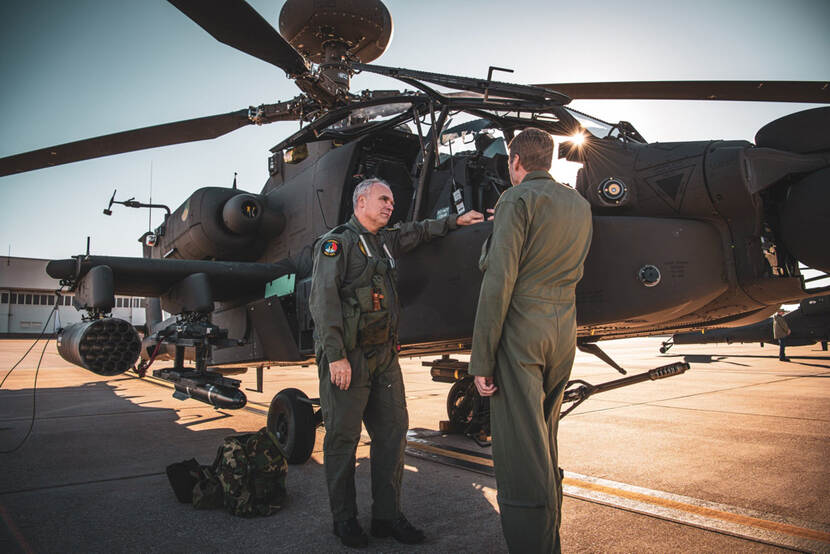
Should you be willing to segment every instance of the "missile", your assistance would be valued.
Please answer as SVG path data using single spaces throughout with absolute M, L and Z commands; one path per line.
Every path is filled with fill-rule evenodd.
M 238 388 L 207 383 L 201 385 L 190 382 L 179 382 L 174 384 L 176 392 L 172 395 L 181 401 L 189 398 L 212 405 L 217 408 L 222 409 L 240 409 L 246 405 L 247 399 L 245 394 Z

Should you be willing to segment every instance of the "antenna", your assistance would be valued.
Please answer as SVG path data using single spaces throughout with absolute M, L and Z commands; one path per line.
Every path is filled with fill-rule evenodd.
M 153 163 L 151 159 L 150 164 L 150 171 L 149 200 L 149 204 L 152 205 L 152 199 L 153 177 Z M 148 231 L 152 232 L 152 206 L 149 210 Z

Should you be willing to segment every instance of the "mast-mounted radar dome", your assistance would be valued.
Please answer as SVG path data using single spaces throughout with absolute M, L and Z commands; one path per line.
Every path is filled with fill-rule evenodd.
M 279 18 L 279 32 L 289 43 L 307 59 L 316 64 L 324 64 L 334 62 L 333 56 L 348 55 L 363 63 L 368 63 L 378 58 L 387 48 L 391 40 L 393 29 L 392 19 L 385 5 L 379 0 L 287 0 L 281 10 Z

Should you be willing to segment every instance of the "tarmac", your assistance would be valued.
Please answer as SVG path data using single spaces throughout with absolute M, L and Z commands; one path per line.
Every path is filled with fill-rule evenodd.
M 564 419 L 560 427 L 560 465 L 567 471 L 561 535 L 564 552 L 725 552 L 830 551 L 830 355 L 817 345 L 789 348 L 790 363 L 777 361 L 777 349 L 752 345 L 675 345 L 665 356 L 658 353 L 660 337 L 599 343 L 630 374 L 678 361 L 688 361 L 692 368 L 682 375 L 607 392 L 590 398 Z M 163 470 L 168 464 L 192 457 L 207 465 L 226 435 L 262 428 L 270 399 L 282 388 L 295 387 L 318 397 L 315 366 L 266 369 L 264 393 L 247 390 L 249 409 L 225 412 L 193 400 L 173 400 L 170 389 L 130 373 L 106 379 L 62 361 L 51 341 L 47 346 L 32 394 L 41 341 L 0 387 L 0 450 L 10 451 L 24 438 L 35 414 L 31 435 L 15 452 L 0 454 L 0 552 L 219 552 L 253 550 L 265 552 L 334 552 L 343 549 L 333 535 L 322 467 L 322 428 L 311 461 L 288 469 L 288 506 L 271 517 L 242 519 L 220 510 L 200 511 L 176 501 Z M 421 362 L 428 357 L 403 361 L 412 440 L 405 462 L 403 509 L 409 520 L 426 531 L 428 542 L 416 547 L 400 545 L 392 539 L 371 539 L 368 552 L 505 552 L 488 450 L 461 436 L 446 437 L 435 431 L 446 416 L 447 384 L 433 382 Z M 371 516 L 368 438 L 358 449 L 357 487 L 361 522 L 367 527 Z M 573 376 L 595 384 L 620 378 L 619 373 L 591 355 L 578 352 Z M 0 380 L 29 347 L 32 340 L 0 340 Z M 247 389 L 255 386 L 255 371 L 241 376 Z

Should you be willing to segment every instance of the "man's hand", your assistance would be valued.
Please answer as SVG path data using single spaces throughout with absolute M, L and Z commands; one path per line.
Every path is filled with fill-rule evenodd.
M 489 208 L 485 210 L 488 214 L 487 220 L 490 221 L 494 219 L 495 208 Z
M 342 390 L 346 390 L 349 388 L 351 379 L 351 368 L 350 363 L 346 357 L 330 363 L 329 366 L 331 382 Z
M 464 226 L 479 223 L 484 221 L 484 216 L 479 212 L 472 210 L 457 217 L 456 222 L 459 226 Z
M 492 377 L 475 376 L 474 378 L 476 387 L 479 393 L 483 397 L 488 397 L 493 395 L 499 388 L 494 384 L 494 378 Z

